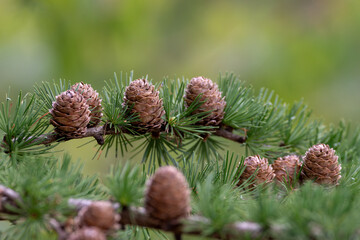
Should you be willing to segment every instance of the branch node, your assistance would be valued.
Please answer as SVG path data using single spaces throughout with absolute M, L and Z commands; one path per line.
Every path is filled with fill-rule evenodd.
M 97 134 L 93 136 L 99 145 L 104 145 L 104 141 L 105 143 L 103 135 L 99 134 Z
M 152 138 L 157 139 L 161 138 L 160 137 L 160 132 L 158 131 L 154 132 L 151 133 Z

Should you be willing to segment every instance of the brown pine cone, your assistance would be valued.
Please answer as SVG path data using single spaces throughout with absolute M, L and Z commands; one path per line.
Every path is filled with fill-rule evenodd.
M 262 158 L 258 155 L 254 156 L 251 156 L 247 157 L 244 161 L 245 168 L 244 171 L 240 177 L 239 181 L 237 185 L 239 186 L 249 179 L 251 178 L 253 179 L 253 183 L 249 185 L 249 188 L 253 188 L 257 185 L 264 183 L 270 183 L 274 179 L 275 175 L 274 171 L 271 165 L 268 164 L 268 159 L 264 158 Z M 256 171 L 256 175 L 254 177 L 254 175 Z
M 60 135 L 67 138 L 74 138 L 83 136 L 86 132 L 88 124 L 90 120 L 90 111 L 85 99 L 82 95 L 78 93 L 71 90 L 67 90 L 56 97 L 56 101 L 53 103 L 53 107 L 50 111 L 52 118 L 49 122 L 55 127 L 54 131 Z
M 191 210 L 190 205 L 190 192 L 185 178 L 183 174 L 173 166 L 167 166 L 159 168 L 148 182 L 147 186 L 145 202 L 145 207 L 148 214 L 152 217 L 163 221 L 167 221 L 176 220 L 180 218 L 188 216 Z
M 206 112 L 210 112 L 210 114 L 201 120 L 198 124 L 215 126 L 219 125 L 224 117 L 224 111 L 226 104 L 225 97 L 222 98 L 221 93 L 218 89 L 218 84 L 214 83 L 209 79 L 202 77 L 196 77 L 192 78 L 185 91 L 184 102 L 185 100 L 185 106 L 189 107 L 200 94 L 203 94 L 199 100 L 204 103 L 191 114 L 194 114 Z
M 341 165 L 338 162 L 338 157 L 335 153 L 335 151 L 327 145 L 323 144 L 319 144 L 311 147 L 306 153 L 304 158 L 303 175 L 304 180 L 315 180 L 316 183 L 330 185 L 337 185 L 341 177 L 340 173 L 341 169 Z
M 301 169 L 301 164 L 298 156 L 294 155 L 289 155 L 284 157 L 276 159 L 272 165 L 272 167 L 274 170 L 276 176 L 276 180 L 279 182 L 286 182 L 290 184 L 294 183 L 294 178 L 298 175 Z
M 107 230 L 113 228 L 115 224 L 115 212 L 111 202 L 105 201 L 96 201 L 87 207 L 83 208 L 83 211 L 79 214 L 81 225 L 97 227 L 101 229 Z
M 132 123 L 133 125 L 141 128 L 145 131 L 150 132 L 159 131 L 164 123 L 162 117 L 165 113 L 163 106 L 163 101 L 159 97 L 159 91 L 155 90 L 155 87 L 149 83 L 146 79 L 138 79 L 131 82 L 129 86 L 126 89 L 124 99 L 124 105 L 126 105 L 131 109 L 131 113 L 137 113 L 140 121 Z
M 89 110 L 91 111 L 90 116 L 91 118 L 88 127 L 93 127 L 97 126 L 100 122 L 103 115 L 102 112 L 102 104 L 101 106 L 102 99 L 99 98 L 99 95 L 96 90 L 93 89 L 90 84 L 84 84 L 82 81 L 81 83 L 77 83 L 72 86 L 71 88 L 73 91 L 77 91 L 79 93 L 86 99 L 87 103 L 89 106 Z
M 106 235 L 99 229 L 95 227 L 84 227 L 84 228 L 77 230 L 71 234 L 70 235 L 68 238 L 68 240 L 106 240 Z

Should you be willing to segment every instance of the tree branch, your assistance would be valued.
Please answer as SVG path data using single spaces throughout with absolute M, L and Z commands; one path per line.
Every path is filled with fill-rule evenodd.
M 222 128 L 220 128 L 215 131 L 214 135 L 226 138 L 227 139 L 240 143 L 245 143 L 246 139 L 246 137 L 244 136 L 240 136 L 233 133 L 232 132 L 232 131 Z
M 85 135 L 78 137 L 70 138 L 66 138 L 62 137 L 54 132 L 44 134 L 34 140 L 35 143 L 41 144 L 48 145 L 55 142 L 67 141 L 73 139 L 85 138 L 90 137 L 94 137 L 98 143 L 98 144 L 103 145 L 104 143 L 104 138 L 102 138 L 106 135 L 115 135 L 120 133 L 115 132 L 115 130 L 116 129 L 107 127 L 107 125 L 103 125 L 105 126 L 99 126 L 91 128 L 88 128 L 85 134 Z M 232 129 L 224 128 L 220 128 L 215 130 L 212 134 L 221 137 L 240 143 L 245 143 L 246 139 L 246 137 L 237 135 L 232 132 Z M 123 133 L 129 133 L 128 131 L 122 130 Z
M 192 215 L 187 218 L 180 221 L 164 222 L 153 218 L 149 216 L 144 208 L 140 207 L 126 207 L 121 210 L 119 224 L 124 225 L 130 225 L 143 227 L 161 230 L 174 233 L 175 234 L 203 235 L 203 226 L 209 224 L 209 220 L 207 218 L 197 215 Z M 213 232 L 209 237 L 220 239 L 242 239 L 246 237 L 255 238 L 259 237 L 265 231 L 259 224 L 251 222 L 236 222 L 225 226 L 220 232 Z M 84 199 L 69 199 L 69 205 L 75 206 L 79 210 L 82 208 L 90 205 L 92 201 Z M 113 204 L 115 209 L 119 209 L 119 204 Z M 184 227 L 188 225 L 192 227 Z
M 2 199 L 1 200 L 9 201 L 7 200 L 9 200 L 13 202 L 21 201 L 21 198 L 19 194 L 13 190 L 2 185 L 0 185 L 0 195 Z
M 0 185 L 0 213 L 9 214 L 10 215 L 11 215 L 15 214 L 7 210 L 6 206 L 8 205 L 17 206 L 17 202 L 18 203 L 22 201 L 20 195 L 16 192 L 13 190 L 2 185 Z M 6 220 L 6 216 L 3 216 L 0 214 L 0 220 Z
M 121 217 L 120 224 L 129 225 L 133 225 L 150 228 L 171 232 L 175 234 L 203 235 L 203 230 L 202 226 L 209 223 L 208 219 L 197 215 L 193 215 L 183 220 L 186 225 L 192 228 L 187 229 L 182 222 L 174 221 L 176 222 L 162 222 L 152 218 L 148 216 L 144 208 L 126 208 L 121 213 Z M 209 237 L 217 238 L 218 239 L 222 238 L 229 239 L 241 239 L 247 236 L 253 238 L 259 237 L 263 231 L 262 227 L 259 224 L 250 222 L 235 222 L 237 223 L 230 224 L 224 227 L 220 232 L 216 232 L 212 233 Z
M 149 216 L 144 208 L 140 207 L 123 207 L 120 212 L 118 211 L 120 207 L 119 203 L 114 203 L 113 206 L 116 211 L 120 214 L 119 224 L 124 225 L 130 225 L 143 227 L 161 230 L 174 233 L 176 235 L 188 234 L 191 235 L 203 235 L 203 226 L 211 223 L 207 218 L 197 215 L 192 215 L 180 221 L 164 222 L 153 218 Z M 249 222 L 234 222 L 236 223 L 229 224 L 219 231 L 212 233 L 209 237 L 220 239 L 241 239 L 249 237 L 252 238 L 258 238 L 264 231 L 260 224 Z M 0 208 L 0 213 L 10 213 L 6 209 L 6 204 L 15 204 L 22 201 L 20 195 L 11 189 L 0 184 L 0 195 L 1 197 L 0 206 L 5 206 Z M 63 240 L 67 238 L 68 234 L 63 229 L 62 225 L 55 218 L 50 218 L 48 223 L 58 235 L 58 240 Z M 69 199 L 68 202 L 69 206 L 73 206 L 78 213 L 83 208 L 88 206 L 94 201 L 85 199 Z M 3 220 L 8 220 L 5 218 L 0 218 Z

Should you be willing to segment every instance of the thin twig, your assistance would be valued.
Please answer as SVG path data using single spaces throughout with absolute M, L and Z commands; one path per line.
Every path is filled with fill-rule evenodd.
M 14 202 L 18 202 L 19 201 L 20 203 L 21 199 L 21 198 L 19 194 L 13 190 L 2 185 L 0 185 L 0 196 L 6 197 L 8 199 Z
M 227 139 L 240 143 L 242 143 L 241 144 L 246 142 L 246 137 L 237 135 L 226 129 L 220 128 L 215 131 L 214 135 L 226 138 Z
M 52 218 L 49 221 L 50 226 L 53 228 L 58 235 L 58 240 L 66 240 L 68 238 L 68 234 L 62 229 L 61 225 L 56 219 Z
M 0 185 L 0 213 L 3 213 L 11 215 L 17 214 L 10 211 L 6 208 L 6 205 L 10 205 L 15 206 L 22 201 L 20 195 L 16 192 L 13 190 L 2 185 Z M 6 216 L 4 216 L 0 215 L 0 220 L 6 220 Z

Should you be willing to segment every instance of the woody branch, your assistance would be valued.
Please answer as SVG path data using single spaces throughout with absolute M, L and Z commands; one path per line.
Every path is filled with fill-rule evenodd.
M 144 227 L 161 230 L 177 234 L 202 235 L 202 231 L 201 226 L 208 224 L 210 222 L 207 218 L 197 215 L 192 215 L 180 221 L 176 220 L 171 222 L 163 222 L 149 216 L 144 208 L 140 207 L 123 207 L 119 213 L 120 217 L 117 224 L 124 225 L 130 225 Z M 255 238 L 261 236 L 264 230 L 261 225 L 253 222 L 245 222 L 235 222 L 227 225 L 219 232 L 212 233 L 210 237 L 218 239 L 241 239 L 247 237 Z M 17 214 L 7 210 L 6 205 L 10 204 L 14 206 L 18 206 L 17 203 L 22 201 L 20 195 L 11 189 L 0 184 L 0 196 L 1 202 L 0 213 Z M 81 199 L 69 199 L 68 202 L 69 206 L 75 207 L 75 211 L 79 211 L 84 208 L 92 204 L 93 200 Z M 49 218 L 49 224 L 58 235 L 59 239 L 66 239 L 66 232 L 62 229 L 63 225 L 53 218 Z M 113 204 L 114 209 L 119 211 L 120 207 L 119 204 Z M 191 228 L 187 229 L 184 223 L 188 226 L 192 226 Z M 2 220 L 6 220 L 6 218 L 2 218 Z
M 41 144 L 48 145 L 55 142 L 63 141 L 67 141 L 73 139 L 86 138 L 90 137 L 94 137 L 100 145 L 104 144 L 104 135 L 113 135 L 120 134 L 113 129 L 115 128 L 111 128 L 106 125 L 98 126 L 87 129 L 86 133 L 82 136 L 75 137 L 71 138 L 64 138 L 54 132 L 44 134 L 34 140 L 35 143 Z M 233 133 L 231 129 L 221 128 L 215 129 L 212 133 L 213 135 L 225 138 L 235 142 L 241 143 L 239 144 L 245 143 L 247 137 L 238 135 Z M 122 133 L 130 133 L 123 129 L 122 129 Z

